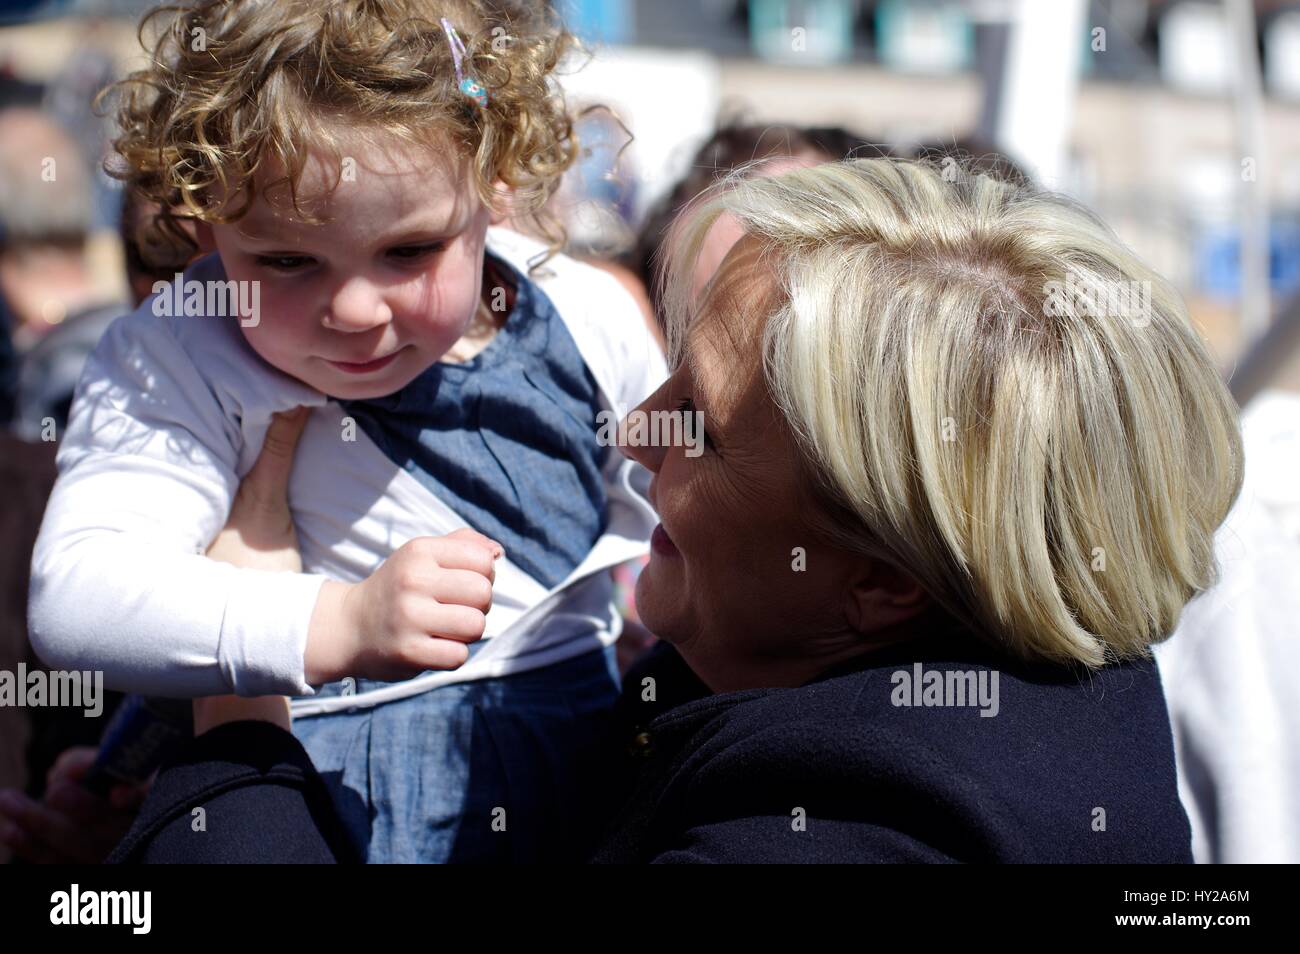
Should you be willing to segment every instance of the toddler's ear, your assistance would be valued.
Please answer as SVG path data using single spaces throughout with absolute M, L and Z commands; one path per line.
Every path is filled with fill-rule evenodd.
M 216 251 L 216 247 L 211 224 L 200 220 L 194 222 L 194 236 L 200 252 L 205 253 Z
M 498 179 L 493 184 L 493 201 L 489 208 L 491 226 L 497 226 L 508 223 L 513 218 L 513 190 L 502 181 Z

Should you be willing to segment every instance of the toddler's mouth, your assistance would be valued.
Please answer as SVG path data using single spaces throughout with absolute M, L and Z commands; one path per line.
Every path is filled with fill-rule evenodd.
M 394 361 L 400 352 L 400 349 L 383 357 L 369 361 L 361 362 L 327 361 L 330 365 L 346 373 L 353 374 L 364 374 L 380 370 Z

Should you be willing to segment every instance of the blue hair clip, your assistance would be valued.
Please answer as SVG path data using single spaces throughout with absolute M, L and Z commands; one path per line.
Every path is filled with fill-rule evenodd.
M 479 107 L 486 107 L 488 100 L 488 96 L 485 86 L 475 78 L 464 75 L 462 63 L 468 56 L 466 49 L 456 30 L 447 18 L 441 18 L 441 24 L 448 38 L 449 45 L 452 53 L 459 90 L 477 103 Z

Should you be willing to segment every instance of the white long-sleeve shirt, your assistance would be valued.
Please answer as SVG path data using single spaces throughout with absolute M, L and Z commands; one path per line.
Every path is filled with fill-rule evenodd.
M 323 394 L 265 364 L 247 345 L 234 319 L 196 316 L 156 317 L 150 299 L 111 326 L 83 373 L 58 457 L 59 474 L 34 552 L 29 619 L 33 647 L 53 667 L 102 670 L 108 687 L 174 697 L 224 693 L 309 695 L 302 660 L 311 613 L 323 580 L 360 581 L 410 538 L 447 534 L 468 524 L 417 479 L 397 466 Z M 614 450 L 604 466 L 608 510 L 605 531 L 579 566 L 558 586 L 547 588 L 504 557 L 499 561 L 483 649 L 458 671 L 431 673 L 360 695 L 295 700 L 295 714 L 304 715 L 401 698 L 442 684 L 543 667 L 616 640 L 621 628 L 606 569 L 644 554 L 656 518 L 645 496 L 649 473 Z M 597 384 L 602 405 L 621 416 L 648 396 L 666 377 L 665 363 L 633 300 L 610 275 L 559 255 L 532 278 L 553 302 Z M 237 487 L 258 456 L 272 413 L 303 405 L 314 408 L 296 453 L 289 495 L 305 571 L 299 574 L 243 569 L 209 560 L 202 554 L 226 521 Z M 543 246 L 511 231 L 490 229 L 487 248 L 524 272 Z M 184 280 L 225 280 L 215 254 L 192 264 Z

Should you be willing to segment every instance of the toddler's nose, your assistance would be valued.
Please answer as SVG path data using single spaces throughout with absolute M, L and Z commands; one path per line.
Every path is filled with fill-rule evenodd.
M 364 279 L 354 278 L 344 282 L 333 295 L 324 319 L 325 326 L 333 330 L 348 332 L 361 332 L 390 323 L 392 319 L 392 313 L 379 288 Z

